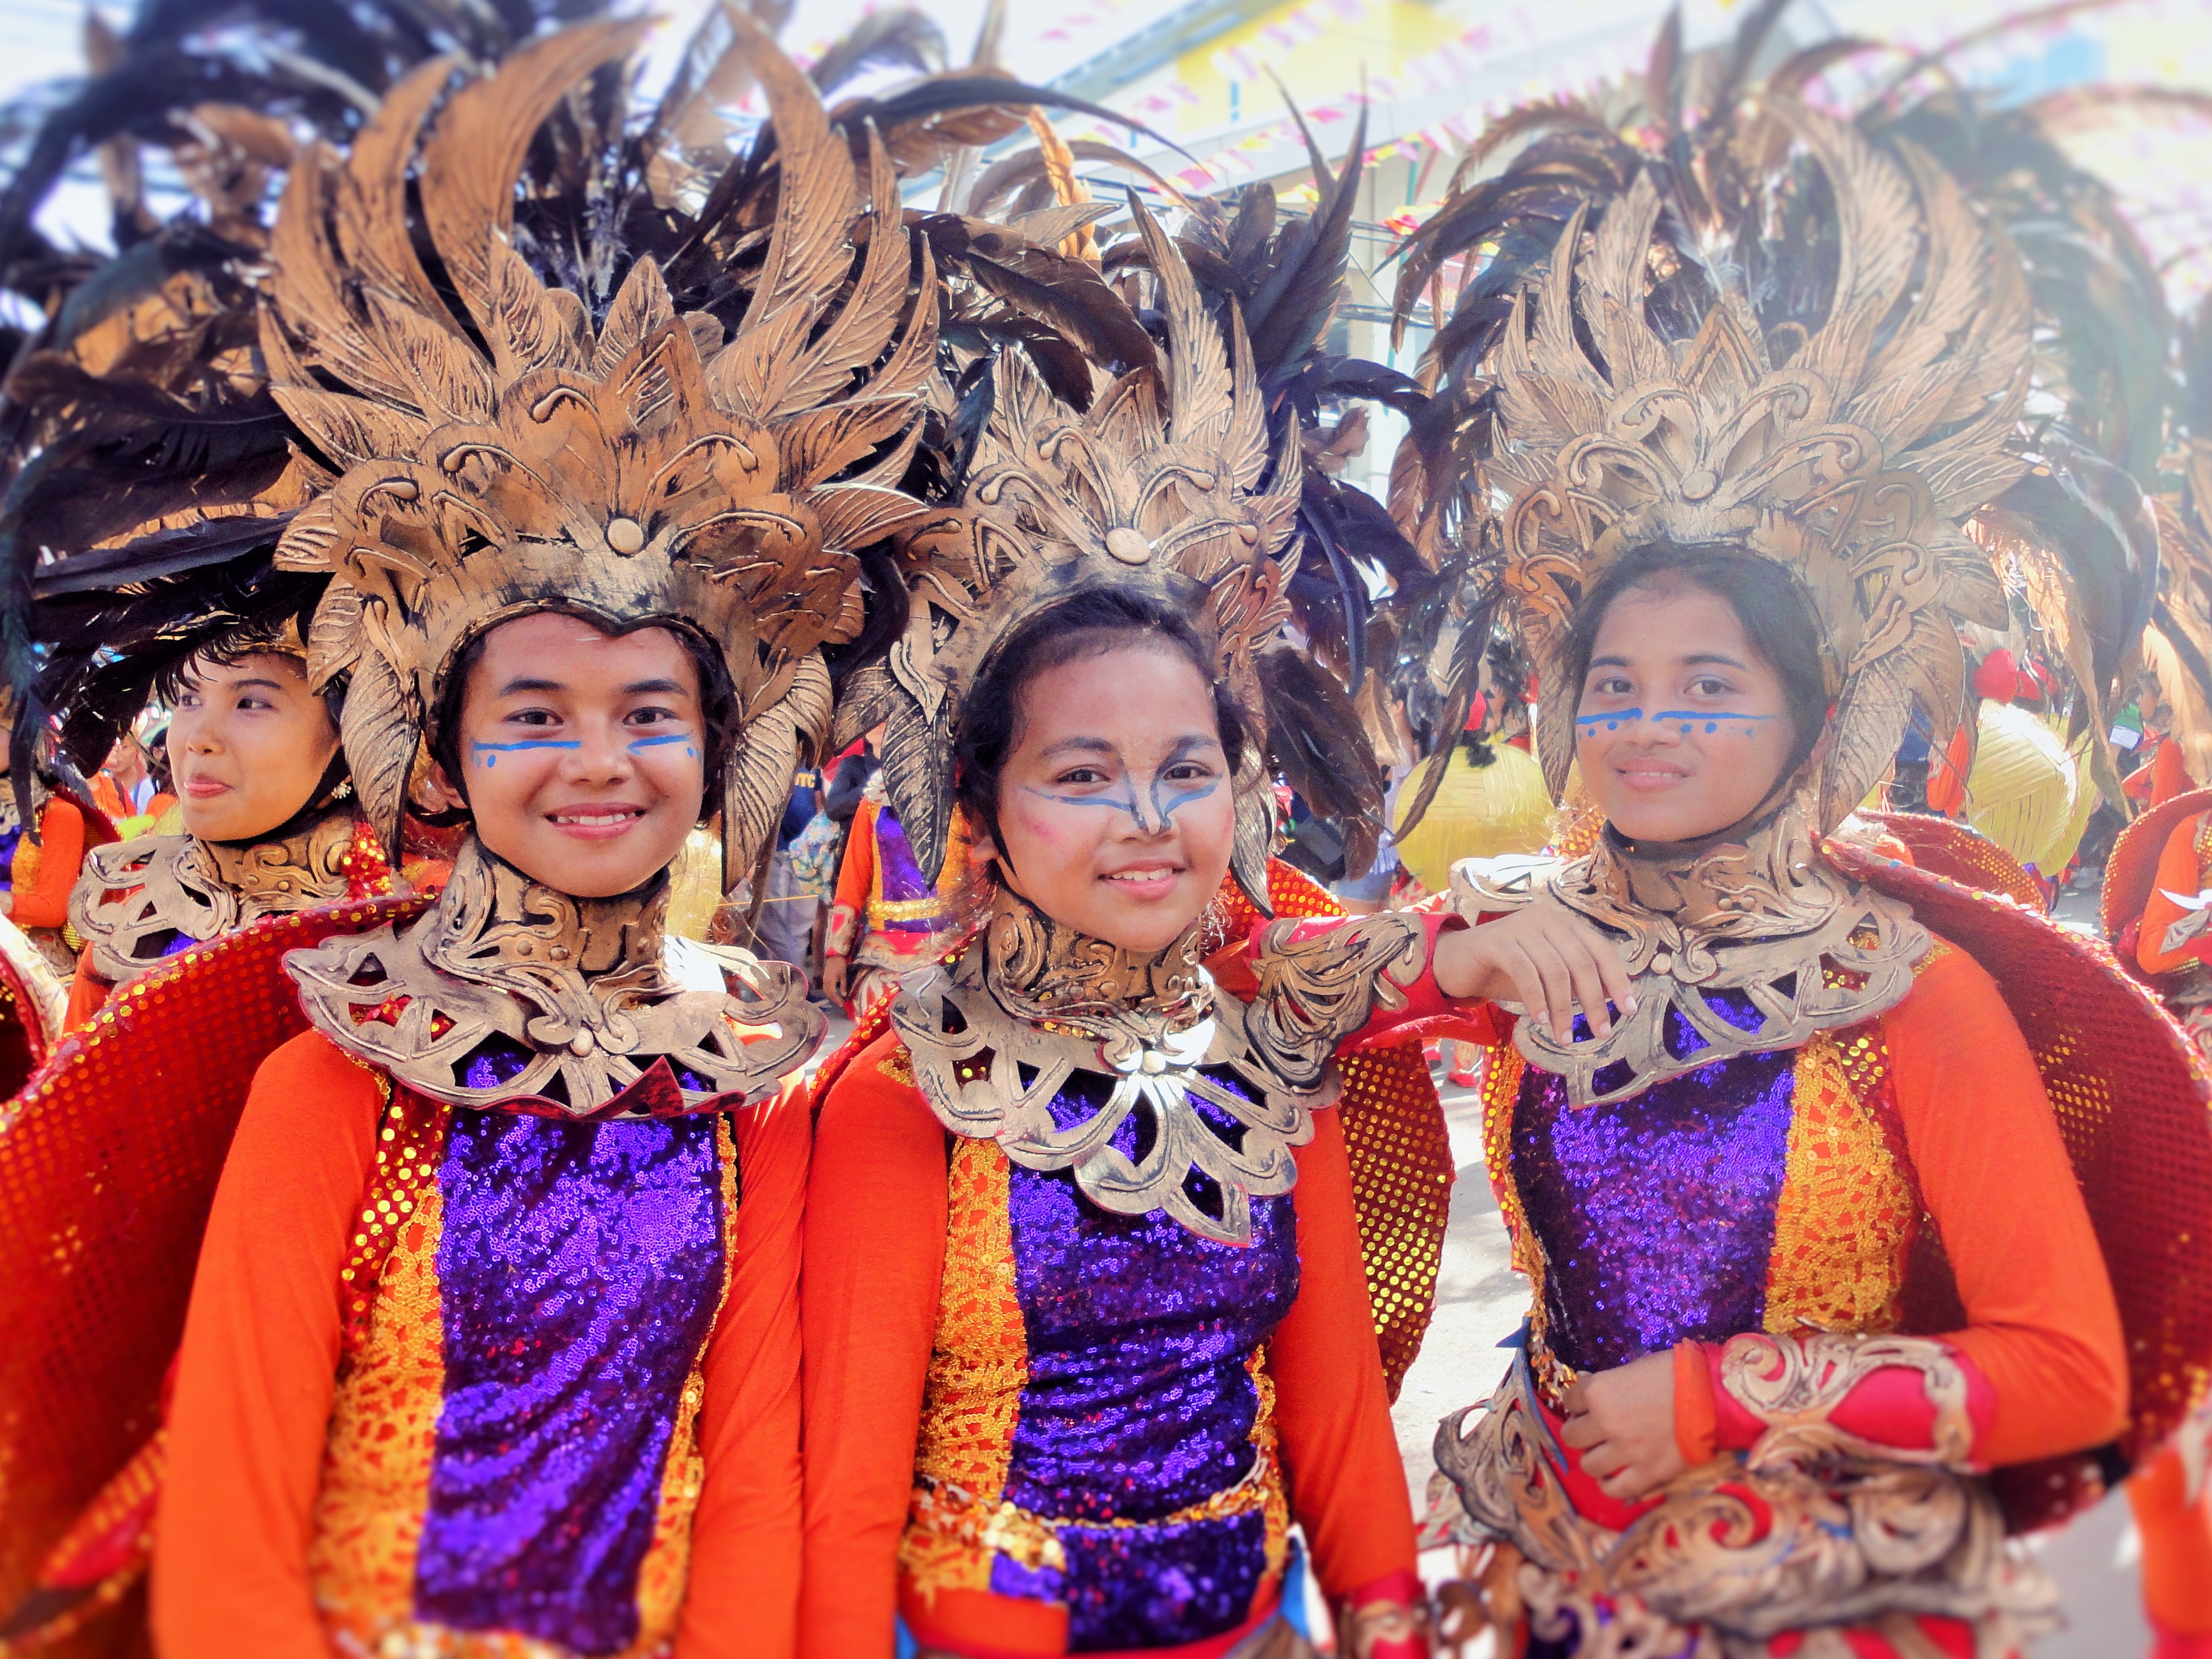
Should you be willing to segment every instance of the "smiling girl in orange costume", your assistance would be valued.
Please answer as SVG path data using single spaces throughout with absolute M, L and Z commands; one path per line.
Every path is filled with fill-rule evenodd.
M 2019 470 L 2004 446 L 2030 349 L 2021 274 L 1924 156 L 1881 155 L 1856 130 L 1778 94 L 1710 112 L 1698 139 L 1773 159 L 1695 203 L 1674 164 L 1627 141 L 1586 198 L 1557 218 L 1525 174 L 1477 187 L 1440 213 L 1401 291 L 1471 244 L 1544 250 L 1542 263 L 1492 264 L 1470 289 L 1441 394 L 1498 435 L 1479 474 L 1436 481 L 1446 526 L 1470 496 L 1497 504 L 1498 586 L 1547 688 L 1536 745 L 1556 799 L 1575 774 L 1605 826 L 1583 857 L 1458 871 L 1454 899 L 1480 933 L 1544 910 L 1591 927 L 1632 980 L 1608 1010 L 1577 990 L 1571 1022 L 1498 1008 L 1485 1083 L 1486 1164 L 1534 1295 L 1520 1356 L 1486 1405 L 1446 1420 L 1433 1532 L 1487 1554 L 1483 1588 L 1507 1646 L 1529 1656 L 2013 1654 L 2056 1613 L 2052 1588 L 2006 1532 L 2059 1519 L 2172 1430 L 2212 1340 L 2212 1309 L 2182 1265 L 2205 1213 L 2212 1137 L 2175 1034 L 2093 948 L 2008 902 L 1917 871 L 1848 819 L 1886 771 L 1916 710 L 1944 738 L 1962 701 L 1961 623 L 2002 623 L 2004 595 L 1989 560 L 1957 527 Z M 1841 250 L 1819 280 L 1765 283 L 1809 245 Z
M 112 992 L 178 952 L 271 915 L 287 914 L 387 889 L 389 867 L 382 848 L 356 813 L 331 695 L 313 692 L 295 626 L 226 629 L 164 678 L 157 689 L 174 709 L 165 738 L 185 833 L 143 836 L 94 851 L 70 899 L 70 927 L 83 942 L 70 997 L 68 1023 L 77 1025 L 100 1010 Z
M 774 111 L 777 163 L 747 207 L 777 225 L 750 299 L 718 286 L 736 326 L 683 315 L 657 263 L 636 258 L 593 325 L 583 296 L 547 284 L 507 236 L 538 127 L 637 39 L 635 24 L 592 24 L 545 37 L 449 93 L 442 61 L 395 88 L 328 201 L 315 168 L 295 173 L 264 340 L 278 396 L 322 453 L 358 457 L 280 544 L 280 563 L 326 574 L 310 676 L 350 668 L 343 730 L 367 817 L 388 840 L 409 807 L 466 818 L 450 882 L 419 918 L 294 952 L 286 961 L 312 1026 L 261 1066 L 213 1204 L 177 1374 L 151 1593 L 155 1644 L 173 1659 L 222 1654 L 781 1655 L 793 1644 L 799 1526 L 797 1252 L 809 1124 L 780 1085 L 821 1035 L 795 969 L 665 937 L 672 866 L 695 826 L 720 812 L 726 889 L 752 867 L 828 707 L 823 647 L 859 626 L 858 547 L 916 515 L 909 497 L 844 471 L 915 418 L 934 310 L 876 303 L 810 337 L 860 258 L 877 295 L 904 295 L 909 258 L 884 170 L 868 198 L 805 78 L 739 20 Z M 417 137 L 425 226 L 471 328 L 412 264 L 393 276 L 429 356 L 381 349 L 356 307 L 373 305 L 333 267 L 337 246 L 410 250 Z M 453 386 L 488 388 L 473 422 L 432 415 Z M 851 386 L 856 404 L 791 388 Z M 832 428 L 859 449 L 804 441 Z M 362 219 L 327 235 L 328 207 Z
M 1305 1652 L 1283 1608 L 1291 1521 L 1302 1526 L 1346 1656 L 1409 1659 L 1427 1650 L 1409 1504 L 1392 1434 L 1339 1095 L 1341 1056 L 1479 996 L 1554 1002 L 1626 988 L 1586 930 L 1546 915 L 1481 931 L 1401 914 L 1280 923 L 1246 941 L 1225 927 L 1233 904 L 1266 905 L 1274 795 L 1254 661 L 1287 614 L 1276 600 L 1297 485 L 1295 451 L 1271 454 L 1241 331 L 1204 310 L 1176 247 L 1140 210 L 1136 223 L 1161 286 L 1168 367 L 1132 371 L 1100 390 L 1087 416 L 1059 403 L 1014 353 L 991 363 L 991 412 L 957 504 L 935 512 L 902 549 L 917 599 L 892 671 L 847 718 L 885 720 L 886 790 L 924 869 L 968 841 L 969 926 L 943 965 L 918 970 L 824 1069 L 808 1200 L 804 1309 L 807 1437 L 802 1652 L 845 1659 L 888 1656 L 899 1622 L 933 1656 L 1152 1653 L 1194 1659 Z

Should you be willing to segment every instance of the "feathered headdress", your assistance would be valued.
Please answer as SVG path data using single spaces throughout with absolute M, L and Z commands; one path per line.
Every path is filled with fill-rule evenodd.
M 411 238 L 406 181 L 424 117 L 446 88 L 450 65 L 429 64 L 396 87 L 342 167 L 325 154 L 294 167 L 279 222 L 261 343 L 276 402 L 342 475 L 289 526 L 276 554 L 280 568 L 331 574 L 309 641 L 315 680 L 351 672 L 342 732 L 365 811 L 392 841 L 446 675 L 467 642 L 507 617 L 557 609 L 622 629 L 662 619 L 710 641 L 726 666 L 742 730 L 721 779 L 726 881 L 744 874 L 782 810 L 797 757 L 825 734 L 832 699 L 822 647 L 857 632 L 862 607 L 855 551 L 915 518 L 916 504 L 894 489 L 935 346 L 926 251 L 920 302 L 907 306 L 911 260 L 890 163 L 874 145 L 867 193 L 811 87 L 763 36 L 753 62 L 771 103 L 781 178 L 763 267 L 733 333 L 705 312 L 678 315 L 657 262 L 635 263 L 595 328 L 579 294 L 541 281 L 510 242 L 517 176 L 538 125 L 573 87 L 634 41 L 635 24 L 592 23 L 543 39 L 452 95 L 420 148 L 420 216 L 462 313 L 442 299 Z
M 1733 177 L 1738 193 L 1686 204 L 1662 191 L 1662 164 L 1625 160 L 1610 191 L 1591 189 L 1567 211 L 1543 274 L 1509 297 L 1479 367 L 1499 435 L 1485 469 L 1491 489 L 1504 494 L 1499 572 L 1545 683 L 1539 744 L 1554 794 L 1563 791 L 1572 756 L 1573 688 L 1559 685 L 1562 652 L 1578 601 L 1614 559 L 1643 542 L 1731 542 L 1783 565 L 1797 579 L 1822 631 L 1834 716 L 1812 760 L 1817 817 L 1832 826 L 1860 802 L 1889 763 L 1916 708 L 1940 735 L 1957 724 L 1965 676 L 1954 623 L 2004 623 L 2003 594 L 1988 558 L 1957 526 L 2022 471 L 2008 448 L 2028 378 L 2027 294 L 2012 253 L 1980 227 L 1949 177 L 1905 143 L 1882 155 L 1851 128 L 1771 90 L 1725 150 L 1739 170 L 1705 172 L 1705 189 Z M 1774 270 L 1754 289 L 1744 267 L 1783 257 L 1761 242 L 1778 224 L 1830 249 L 1833 272 Z M 1692 270 L 1680 246 L 1700 216 L 1716 222 L 1707 242 L 1737 253 Z
M 913 599 L 908 629 L 884 661 L 855 676 L 849 699 L 868 721 L 884 720 L 884 761 L 890 798 L 926 869 L 939 870 L 950 844 L 954 789 L 952 746 L 964 699 L 995 647 L 1019 622 L 1086 589 L 1122 587 L 1158 597 L 1194 618 L 1212 641 L 1216 667 L 1249 721 L 1254 742 L 1237 777 L 1236 878 L 1264 912 L 1273 809 L 1265 761 L 1267 720 L 1254 656 L 1291 613 L 1282 592 L 1294 560 L 1283 557 L 1299 503 L 1299 460 L 1294 441 L 1273 453 L 1240 314 L 1231 307 L 1227 334 L 1207 309 L 1178 248 L 1139 206 L 1134 217 L 1158 282 L 1167 340 L 1160 360 L 1109 378 L 1102 371 L 1087 412 L 1058 398 L 1022 354 L 1002 350 L 989 365 L 990 399 L 957 504 L 939 510 L 899 538 Z

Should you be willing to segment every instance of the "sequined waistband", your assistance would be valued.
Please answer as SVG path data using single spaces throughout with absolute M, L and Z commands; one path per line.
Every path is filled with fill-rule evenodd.
M 1234 1485 L 1166 1516 L 1146 1519 L 1073 1520 L 1042 1516 L 1006 1500 L 992 1505 L 956 1484 L 924 1476 L 916 1479 L 910 1503 L 908 1525 L 971 1548 L 1000 1554 L 1031 1571 L 1066 1571 L 1066 1563 L 1060 1534 L 1072 1530 L 1103 1533 L 1193 1525 L 1264 1511 L 1280 1486 L 1279 1472 L 1273 1451 L 1262 1449 L 1242 1479 Z

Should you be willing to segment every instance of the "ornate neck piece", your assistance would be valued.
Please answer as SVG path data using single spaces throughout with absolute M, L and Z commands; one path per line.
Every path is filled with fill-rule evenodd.
M 1157 957 L 1141 958 L 1061 927 L 1003 890 L 981 938 L 952 963 L 907 975 L 890 1014 L 912 1059 L 915 1079 L 941 1122 L 955 1134 L 995 1140 L 1011 1161 L 1034 1170 L 1069 1170 L 1090 1200 L 1116 1214 L 1165 1212 L 1200 1237 L 1240 1244 L 1250 1239 L 1250 1200 L 1288 1192 L 1296 1180 L 1291 1149 L 1311 1139 L 1311 1110 L 1334 1101 L 1334 1044 L 1362 1022 L 1392 977 L 1405 984 L 1425 966 L 1419 926 L 1390 915 L 1364 919 L 1271 955 L 1261 964 L 1261 993 L 1252 1006 L 1218 993 L 1202 963 L 1205 918 Z M 1357 981 L 1364 994 L 1339 995 L 1341 984 Z
M 1820 856 L 1811 831 L 1812 797 L 1801 791 L 1771 819 L 1739 841 L 1672 856 L 1646 856 L 1607 831 L 1589 855 L 1567 862 L 1466 860 L 1453 872 L 1454 903 L 1470 917 L 1546 899 L 1565 904 L 1617 937 L 1635 983 L 1638 1008 L 1601 1042 L 1582 1036 L 1560 1044 L 1531 1019 L 1518 1022 L 1516 1044 L 1531 1063 L 1563 1076 L 1576 1105 L 1624 1097 L 1668 1078 L 1731 1055 L 1793 1048 L 1817 1031 L 1852 1025 L 1899 1002 L 1931 940 L 1905 906 L 1850 880 Z M 1759 1021 L 1749 1030 L 1707 999 L 1723 991 Z
M 389 872 L 380 852 L 347 805 L 333 805 L 283 837 L 248 843 L 208 842 L 189 836 L 147 836 L 91 850 L 70 903 L 71 927 L 92 947 L 94 971 L 114 984 L 127 982 L 173 953 L 179 939 L 205 942 L 268 915 L 296 912 L 341 899 L 385 878 Z
M 670 887 L 665 872 L 642 890 L 615 898 L 580 900 L 532 882 L 468 838 L 437 905 L 408 928 L 335 939 L 286 959 L 310 1020 L 337 1044 L 417 1091 L 449 1104 L 590 1120 L 666 1116 L 720 1109 L 768 1092 L 818 1043 L 825 1022 L 806 1002 L 805 980 L 787 965 L 759 963 L 744 951 L 664 938 Z
M 0 836 L 21 827 L 24 821 L 21 816 L 11 775 L 0 773 Z M 52 792 L 43 778 L 33 776 L 31 788 L 32 817 L 33 821 L 41 814 Z
M 1073 930 L 1048 917 L 1019 896 L 1000 887 L 981 939 L 989 984 L 997 1000 L 1012 1015 L 1036 1024 L 1060 1024 L 1103 1036 L 1119 1022 L 1150 1019 L 1187 1026 L 1212 1008 L 1212 984 L 1202 966 L 1211 916 L 1203 915 L 1164 951 L 1147 957 Z

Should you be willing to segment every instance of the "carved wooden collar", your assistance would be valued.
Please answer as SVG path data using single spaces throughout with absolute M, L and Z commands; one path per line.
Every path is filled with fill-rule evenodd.
M 670 895 L 666 872 L 642 890 L 612 899 L 580 900 L 538 884 L 483 849 L 472 836 L 463 843 L 450 881 L 433 909 L 406 927 L 336 938 L 286 958 L 310 1021 L 340 1048 L 417 1091 L 449 1104 L 597 1121 L 722 1109 L 768 1094 L 818 1045 L 824 1018 L 807 1004 L 805 978 L 785 963 L 763 963 L 740 950 L 676 941 L 686 957 L 720 978 L 720 989 L 703 988 L 671 974 L 664 923 Z M 660 1060 L 678 1086 L 635 1089 Z
M 296 912 L 346 897 L 364 856 L 382 860 L 356 842 L 360 827 L 349 805 L 337 805 L 313 818 L 289 836 L 249 843 L 209 842 L 187 835 L 147 836 L 92 849 L 70 900 L 70 926 L 91 948 L 93 970 L 115 985 L 127 982 L 173 953 L 179 939 L 198 942 L 219 937 L 266 915 Z
M 1811 833 L 1812 798 L 1803 792 L 1744 839 L 1674 858 L 1639 854 L 1607 832 L 1590 854 L 1577 860 L 1463 860 L 1452 872 L 1453 905 L 1469 919 L 1549 901 L 1578 912 L 1616 939 L 1633 977 L 1637 1011 L 1616 1020 L 1607 1038 L 1572 1037 L 1562 1043 L 1536 1020 L 1518 1021 L 1515 1044 L 1531 1064 L 1565 1078 L 1574 1105 L 1625 1098 L 1666 1079 L 1732 1055 L 1796 1048 L 1816 1033 L 1871 1018 L 1903 1000 L 1933 941 L 1905 906 L 1849 878 L 1820 855 Z M 1708 1003 L 1708 992 L 1739 992 L 1761 1018 L 1756 1029 L 1745 1030 Z
M 1340 1040 L 1425 969 L 1425 933 L 1416 921 L 1387 913 L 1343 925 L 1262 957 L 1261 994 L 1250 1006 L 1218 993 L 1202 964 L 1205 918 L 1157 957 L 1146 958 L 1065 927 L 1002 889 L 981 937 L 954 963 L 908 974 L 890 1012 L 925 1097 L 947 1130 L 967 1138 L 994 1140 L 1014 1164 L 1039 1171 L 1072 1170 L 1079 1189 L 1101 1207 L 1121 1215 L 1164 1212 L 1197 1236 L 1240 1244 L 1250 1240 L 1250 1200 L 1289 1192 L 1297 1176 L 1291 1150 L 1312 1138 L 1311 1111 L 1334 1100 L 1334 1049 Z M 1105 1080 L 1105 1100 L 1079 1123 L 1056 1127 L 1050 1106 L 1079 1072 Z M 1117 1130 L 1139 1110 L 1151 1118 L 1150 1146 L 1133 1159 L 1111 1144 Z M 1232 1120 L 1239 1132 L 1233 1145 L 1193 1103 Z M 1194 1172 L 1219 1189 L 1212 1206 L 1192 1197 Z

